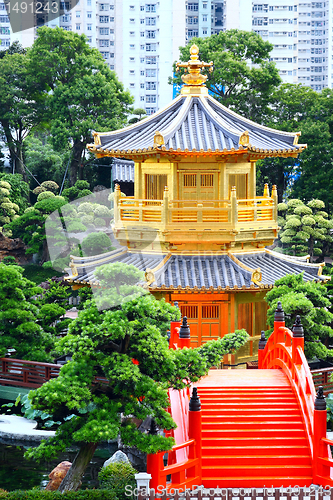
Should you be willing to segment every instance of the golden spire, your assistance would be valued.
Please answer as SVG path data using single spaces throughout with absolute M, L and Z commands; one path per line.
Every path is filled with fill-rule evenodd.
M 200 74 L 203 68 L 209 67 L 209 71 L 213 71 L 213 62 L 207 63 L 200 61 L 198 56 L 199 52 L 199 48 L 195 44 L 191 46 L 190 51 L 191 56 L 189 61 L 185 63 L 178 62 L 176 66 L 176 71 L 179 71 L 179 68 L 185 68 L 185 71 L 188 71 L 188 74 L 182 75 L 182 80 L 186 85 L 191 86 L 201 86 L 205 83 L 207 79 L 207 75 Z

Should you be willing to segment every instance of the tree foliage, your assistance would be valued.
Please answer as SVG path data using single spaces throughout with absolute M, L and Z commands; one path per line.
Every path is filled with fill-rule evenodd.
M 124 90 L 122 85 L 104 61 L 98 50 L 89 46 L 85 35 L 80 35 L 57 28 L 41 27 L 38 32 L 38 37 L 29 51 L 29 66 L 30 76 L 35 83 L 36 89 L 43 92 L 46 96 L 43 111 L 45 117 L 50 122 L 53 145 L 58 149 L 62 150 L 71 144 L 70 183 L 74 185 L 78 177 L 84 151 L 87 143 L 91 142 L 92 130 L 109 130 L 118 128 L 125 123 L 129 105 L 133 102 L 130 94 Z
M 0 262 L 0 357 L 4 356 L 9 348 L 16 349 L 15 357 L 19 359 L 27 359 L 37 361 L 52 361 L 50 351 L 53 347 L 54 340 L 51 335 L 44 330 L 39 321 L 40 310 L 37 301 L 32 298 L 36 295 L 42 293 L 42 289 L 22 276 L 23 268 L 13 265 L 6 265 Z
M 171 429 L 176 426 L 167 410 L 168 404 L 167 389 L 171 387 L 179 389 L 199 379 L 213 365 L 218 363 L 224 354 L 240 347 L 247 341 L 248 336 L 244 330 L 210 342 L 199 348 L 194 349 L 172 350 L 168 348 L 167 331 L 171 321 L 179 318 L 179 310 L 162 300 L 156 300 L 152 295 L 126 294 L 120 289 L 121 298 L 114 307 L 100 311 L 95 301 L 87 300 L 77 319 L 72 322 L 69 328 L 69 334 L 57 343 L 57 350 L 62 353 L 72 353 L 72 360 L 62 367 L 59 377 L 45 384 L 29 394 L 33 407 L 53 414 L 53 420 L 62 421 L 54 437 L 28 452 L 28 456 L 38 459 L 52 456 L 73 443 L 82 444 L 78 457 L 87 464 L 100 440 L 115 439 L 120 432 L 122 442 L 148 453 L 170 449 L 174 443 L 172 438 L 139 431 L 133 418 L 142 420 L 151 417 L 160 429 Z M 62 482 L 61 490 L 78 488 L 82 466 L 78 474 L 77 457 L 72 466 L 72 473 Z M 129 267 L 127 274 L 123 268 L 119 274 L 120 287 L 124 286 L 126 273 L 130 288 L 132 279 L 139 279 Z M 103 274 L 111 287 L 117 279 L 113 268 L 107 277 L 105 265 Z M 102 283 L 100 290 L 104 295 L 105 289 Z
M 323 255 L 322 247 L 332 242 L 331 230 L 333 227 L 333 221 L 328 219 L 328 215 L 325 211 L 325 204 L 320 200 L 312 200 L 305 205 L 300 199 L 291 199 L 286 203 L 279 203 L 278 208 L 280 215 L 279 220 L 279 225 L 283 228 L 279 234 L 279 238 L 283 245 L 284 253 L 295 255 L 304 255 L 309 254 L 311 262 L 314 256 Z
M 329 339 L 333 337 L 333 330 L 331 326 L 333 319 L 333 314 L 329 312 L 330 302 L 327 289 L 322 283 L 313 281 L 303 282 L 303 274 L 296 275 L 288 275 L 275 282 L 275 286 L 272 290 L 268 292 L 265 298 L 269 306 L 267 316 L 267 320 L 272 332 L 274 324 L 274 313 L 276 309 L 278 301 L 281 301 L 286 317 L 286 326 L 291 329 L 295 322 L 297 314 L 301 316 L 302 324 L 304 328 L 305 344 L 305 354 L 308 360 L 314 357 L 323 358 L 333 355 L 333 351 L 327 348 Z
M 199 48 L 200 59 L 205 62 L 214 61 L 214 68 L 212 72 L 207 72 L 207 87 L 217 100 L 247 117 L 255 121 L 262 122 L 269 113 L 269 106 L 274 88 L 280 84 L 281 80 L 274 63 L 269 61 L 270 53 L 273 47 L 269 42 L 265 41 L 256 33 L 232 29 L 204 38 L 193 38 L 192 40 Z M 190 44 L 184 47 L 180 47 L 180 59 L 187 62 L 190 58 Z M 175 82 L 181 83 L 180 77 L 176 77 Z

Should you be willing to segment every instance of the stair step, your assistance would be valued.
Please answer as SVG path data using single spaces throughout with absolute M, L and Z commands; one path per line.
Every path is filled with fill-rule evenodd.
M 211 456 L 205 456 L 203 453 L 202 460 L 202 467 L 211 467 L 238 466 L 234 468 L 241 466 L 246 466 L 251 468 L 254 466 L 266 467 L 266 465 L 283 467 L 284 466 L 293 466 L 294 464 L 312 466 L 311 457 L 309 454 L 297 455 L 289 454 L 283 453 L 285 454 L 263 454 L 258 456 L 241 454 L 235 455 Z
M 265 455 L 289 455 L 300 456 L 309 454 L 309 447 L 305 445 L 301 445 L 297 444 L 293 445 L 277 445 L 263 446 L 255 444 L 256 445 L 248 446 L 241 445 L 235 446 L 220 446 L 222 447 L 214 446 L 202 446 L 202 457 L 215 456 L 213 457 L 227 456 L 231 456 L 235 455 L 238 456 L 242 454 L 254 456 Z
M 251 426 L 248 428 L 241 429 L 239 428 L 232 428 L 233 438 L 254 437 L 261 439 L 267 437 L 305 437 L 304 428 L 297 429 L 283 428 L 279 429 L 262 427 L 257 427 Z M 209 439 L 216 439 L 230 436 L 231 432 L 231 428 L 215 429 L 206 429 L 202 428 L 202 439 L 208 438 Z
M 288 479 L 297 476 L 312 476 L 312 465 L 277 465 L 253 465 L 250 467 L 247 465 L 232 466 L 215 464 L 213 468 L 210 466 L 202 466 L 202 474 L 203 482 L 206 477 L 215 478 L 213 477 L 220 478 L 225 476 L 238 478 L 241 477 L 245 478 L 266 477 L 274 477 L 277 473 L 282 477 Z
M 289 486 L 309 487 L 312 483 L 313 477 L 304 475 L 292 477 L 288 477 L 288 483 L 286 481 L 286 477 L 284 476 L 273 474 L 275 475 L 264 477 L 259 476 L 254 478 L 244 477 L 234 477 L 222 476 L 221 478 L 207 477 L 202 479 L 202 483 L 205 488 L 257 488 L 264 487 L 268 488 L 275 487 L 286 487 L 286 483 Z
M 298 407 L 292 408 L 269 408 L 260 410 L 251 408 L 241 408 L 241 414 L 239 408 L 225 408 L 222 406 L 219 408 L 205 408 L 202 414 L 202 417 L 205 418 L 210 415 L 241 416 L 245 418 L 249 415 L 254 414 L 258 417 L 265 416 L 283 415 L 288 417 L 301 416 L 300 411 Z
M 239 402 L 233 401 L 223 402 L 223 403 L 215 401 L 208 404 L 208 403 L 201 402 L 201 406 L 203 413 L 207 409 L 217 409 L 221 408 L 226 409 L 230 409 L 235 408 L 239 410 L 244 409 L 251 409 L 257 408 L 262 410 L 268 407 L 274 409 L 281 409 L 281 402 L 276 401 L 272 402 L 266 402 L 261 400 L 252 402 L 247 400 L 248 401 L 243 401 Z M 291 400 L 293 401 L 288 402 L 287 408 L 294 409 L 299 408 L 297 403 L 295 399 Z
M 295 412 L 292 414 L 284 415 L 283 412 L 279 413 L 265 414 L 241 414 L 234 412 L 231 415 L 230 412 L 220 413 L 206 414 L 209 412 L 205 412 L 202 416 L 202 421 L 205 426 L 217 421 L 222 422 L 228 421 L 233 422 L 244 422 L 254 418 L 256 422 L 260 422 L 271 421 L 277 421 L 286 423 L 295 422 L 302 422 L 300 413 Z
M 292 421 L 288 422 L 279 420 L 273 421 L 266 420 L 264 421 L 255 421 L 251 419 L 250 421 L 234 421 L 230 419 L 229 421 L 223 421 L 222 425 L 220 419 L 215 420 L 209 419 L 209 421 L 206 421 L 203 429 L 208 428 L 206 432 L 209 428 L 209 432 L 214 430 L 217 436 L 219 432 L 227 430 L 237 431 L 245 429 L 259 430 L 262 431 L 266 429 L 273 430 L 271 429 L 279 430 L 284 432 L 287 426 L 289 430 L 296 429 L 304 432 L 304 426 L 302 421 Z
M 202 438 L 202 446 L 207 447 L 211 447 L 237 446 L 237 445 L 244 446 L 270 446 L 274 445 L 279 446 L 308 446 L 308 442 L 305 435 L 299 436 L 264 436 L 266 435 L 260 437 L 251 435 L 240 437 L 242 436 L 232 436 L 229 431 L 225 437 L 214 437 L 214 436 Z

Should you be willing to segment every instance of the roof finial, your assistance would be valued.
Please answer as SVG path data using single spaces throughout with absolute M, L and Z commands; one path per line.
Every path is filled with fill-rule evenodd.
M 213 62 L 206 63 L 199 60 L 199 47 L 193 44 L 190 49 L 190 61 L 183 63 L 178 62 L 176 66 L 176 72 L 181 68 L 185 68 L 185 71 L 188 71 L 189 74 L 185 74 L 181 77 L 183 82 L 187 85 L 194 86 L 200 86 L 204 84 L 207 79 L 207 75 L 201 74 L 201 70 L 207 67 L 211 72 L 213 69 Z

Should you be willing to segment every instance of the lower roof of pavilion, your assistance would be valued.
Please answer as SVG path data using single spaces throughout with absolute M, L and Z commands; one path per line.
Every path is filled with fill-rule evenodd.
M 131 264 L 145 273 L 145 282 L 141 282 L 152 292 L 167 291 L 205 292 L 218 292 L 256 290 L 268 289 L 272 288 L 276 280 L 288 274 L 298 274 L 303 273 L 303 280 L 308 281 L 312 280 L 323 281 L 330 279 L 322 274 L 323 264 L 307 263 L 307 257 L 293 257 L 285 255 L 266 249 L 251 252 L 235 253 L 184 255 L 185 254 L 137 252 L 130 251 L 126 248 L 121 248 L 107 253 L 90 257 L 71 257 L 71 268 L 67 269 L 68 275 L 65 279 L 72 285 L 99 285 L 94 271 L 100 266 L 111 263 L 120 263 Z

